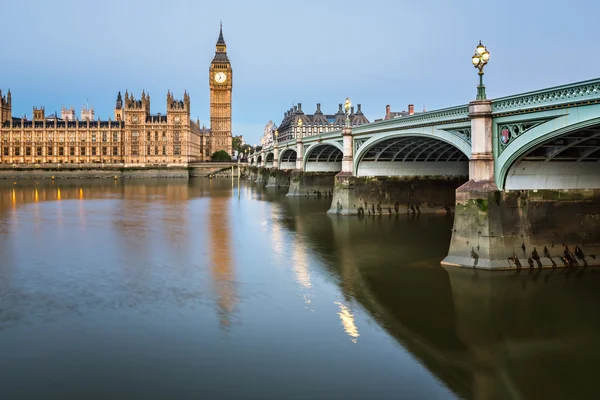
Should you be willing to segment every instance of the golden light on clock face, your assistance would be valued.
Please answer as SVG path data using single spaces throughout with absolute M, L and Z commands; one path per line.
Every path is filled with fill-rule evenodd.
M 215 82 L 219 83 L 223 83 L 226 81 L 227 77 L 225 73 L 223 72 L 216 72 L 214 76 Z

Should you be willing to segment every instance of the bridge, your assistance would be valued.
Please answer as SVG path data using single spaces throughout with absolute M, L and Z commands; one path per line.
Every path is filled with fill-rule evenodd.
M 378 176 L 469 176 L 469 162 L 475 154 L 489 154 L 493 156 L 493 181 L 499 189 L 576 189 L 600 187 L 600 179 L 595 162 L 600 159 L 600 79 L 591 80 L 492 100 L 487 104 L 469 104 L 377 122 L 350 128 L 352 151 L 347 156 L 352 158 L 350 173 L 357 177 Z M 250 164 L 270 168 L 311 172 L 341 172 L 344 154 L 342 130 L 281 141 L 250 156 Z M 473 125 L 482 125 L 480 148 L 473 147 Z M 474 113 L 474 107 L 485 108 L 483 114 L 479 108 Z
M 303 137 L 298 126 L 294 139 L 276 142 L 272 146 L 250 155 L 250 165 L 268 169 L 270 177 L 292 170 L 291 185 L 307 185 L 308 189 L 296 188 L 289 191 L 299 194 L 317 192 L 307 181 L 307 177 L 329 175 L 333 189 L 331 214 L 356 215 L 408 212 L 436 212 L 443 210 L 455 212 L 455 224 L 449 254 L 443 264 L 486 269 L 493 269 L 565 266 L 571 268 L 600 263 L 600 230 L 598 222 L 600 209 L 600 78 L 491 100 L 475 100 L 463 105 L 352 127 L 348 119 L 344 129 Z M 443 193 L 440 188 L 452 186 L 451 194 Z

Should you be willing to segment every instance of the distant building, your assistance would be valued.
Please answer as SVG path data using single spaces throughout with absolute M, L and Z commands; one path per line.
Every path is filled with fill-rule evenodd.
M 291 108 L 284 113 L 284 117 L 278 129 L 278 142 L 280 142 L 294 139 L 299 136 L 301 137 L 310 136 L 331 131 L 342 129 L 345 123 L 346 116 L 343 110 L 343 104 L 339 104 L 338 112 L 334 114 L 323 114 L 320 103 L 318 103 L 314 114 L 305 114 L 302 110 L 302 105 L 300 102 L 298 105 Z M 361 104 L 358 103 L 356 113 L 352 106 L 349 115 L 352 126 L 357 126 L 369 123 L 368 119 L 363 114 L 361 108 Z M 302 120 L 302 124 L 301 129 L 298 125 L 298 120 Z
M 386 109 L 385 116 L 384 118 L 377 119 L 373 122 L 378 122 L 380 121 L 387 120 L 399 117 L 405 117 L 414 115 L 420 113 L 415 113 L 414 106 L 413 104 L 409 104 L 408 107 L 408 111 L 393 112 L 390 105 L 386 105 Z M 425 108 L 424 107 L 423 112 L 425 112 Z
M 275 131 L 277 128 L 275 124 L 270 120 L 265 126 L 263 135 L 261 138 L 261 143 L 260 145 L 264 148 L 269 147 L 273 144 Z

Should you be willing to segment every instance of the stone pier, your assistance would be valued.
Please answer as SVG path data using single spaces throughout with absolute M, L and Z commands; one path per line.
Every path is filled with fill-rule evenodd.
M 363 213 L 367 215 L 410 214 L 429 214 L 433 213 L 446 214 L 453 212 L 455 202 L 455 190 L 462 183 L 466 181 L 466 177 L 430 177 L 426 178 L 416 177 L 380 177 L 374 178 L 345 176 L 339 173 L 335 179 L 335 184 L 331 207 L 328 214 L 351 215 L 357 215 Z
M 290 171 L 286 171 L 273 168 L 273 169 L 268 170 L 268 176 L 267 183 L 266 187 L 278 187 L 276 188 L 285 187 L 290 187 L 291 176 L 290 178 L 291 173 Z
M 256 178 L 254 182 L 259 185 L 264 186 L 268 184 L 269 179 L 270 169 L 261 167 L 260 166 L 256 172 Z
M 600 189 L 580 190 L 530 190 L 510 191 L 488 190 L 484 187 L 476 187 L 470 182 L 457 190 L 457 195 L 454 228 L 448 256 L 441 263 L 446 266 L 459 266 L 483 269 L 529 269 L 563 267 L 573 268 L 600 265 Z
M 296 197 L 305 196 L 311 196 L 330 195 L 333 191 L 336 172 L 304 172 L 297 170 L 291 171 L 291 178 L 290 187 L 287 196 L 292 196 Z

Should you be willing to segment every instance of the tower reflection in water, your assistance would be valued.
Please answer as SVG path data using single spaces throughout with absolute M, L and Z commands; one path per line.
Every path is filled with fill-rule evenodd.
M 210 244 L 209 248 L 211 253 L 211 270 L 214 288 L 216 293 L 219 319 L 222 327 L 229 327 L 231 324 L 231 317 L 237 303 L 237 297 L 235 285 L 235 272 L 232 260 L 232 250 L 230 240 L 229 201 L 231 199 L 224 194 L 214 192 L 210 198 L 209 203 L 208 215 L 209 223 L 207 227 Z

